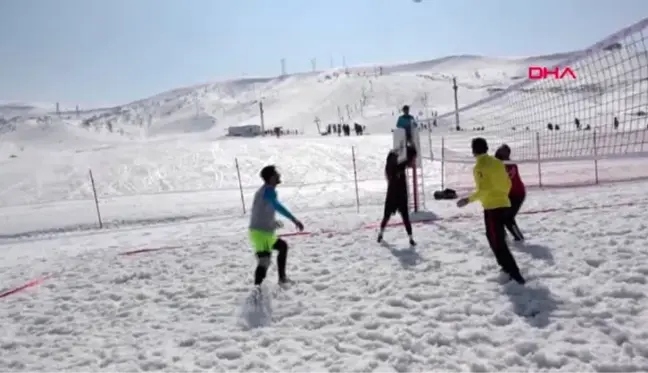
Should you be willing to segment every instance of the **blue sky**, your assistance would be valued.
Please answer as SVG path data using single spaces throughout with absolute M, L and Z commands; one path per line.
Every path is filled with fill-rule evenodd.
M 329 68 L 331 56 L 336 66 L 341 66 L 343 55 L 347 64 L 431 59 L 454 54 L 479 54 L 495 56 L 518 56 L 550 53 L 582 48 L 623 27 L 648 15 L 648 0 L 425 0 L 417 4 L 409 0 L 61 0 L 0 1 L 0 100 L 32 102 L 57 102 L 84 106 L 124 103 L 178 87 L 246 75 L 275 75 L 281 72 L 280 60 L 285 57 L 288 72 L 311 70 L 311 58 L 316 58 L 318 67 Z

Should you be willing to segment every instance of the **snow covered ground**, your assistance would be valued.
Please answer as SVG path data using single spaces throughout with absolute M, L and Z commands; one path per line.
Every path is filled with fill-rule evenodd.
M 525 287 L 500 283 L 494 260 L 486 245 L 478 206 L 458 211 L 451 202 L 436 202 L 430 207 L 440 218 L 434 222 L 414 226 L 419 246 L 412 251 L 400 226 L 387 231 L 388 248 L 375 244 L 375 230 L 367 227 L 381 215 L 379 206 L 360 212 L 337 210 L 299 213 L 312 235 L 287 237 L 291 246 L 289 272 L 298 283 L 288 290 L 276 290 L 274 265 L 266 285 L 272 297 L 272 325 L 251 329 L 242 326 L 241 312 L 250 288 L 254 263 L 245 235 L 246 218 L 232 217 L 226 220 L 191 221 L 139 229 L 109 229 L 83 236 L 62 235 L 46 240 L 17 242 L 3 245 L 0 279 L 3 288 L 15 287 L 28 280 L 50 276 L 41 285 L 4 298 L 1 310 L 0 369 L 15 371 L 134 371 L 138 370 L 331 371 L 422 371 L 426 370 L 475 371 L 646 371 L 648 367 L 648 283 L 648 227 L 646 223 L 647 183 L 629 183 L 569 190 L 533 191 L 519 221 L 528 237 L 528 243 L 513 250 L 529 282 Z M 161 251 L 125 256 L 117 254 L 141 248 L 169 248 Z
M 148 142 L 97 142 L 80 136 L 25 150 L 20 156 L 0 164 L 3 173 L 0 215 L 0 293 L 33 281 L 34 286 L 1 299 L 0 370 L 37 371 L 235 370 L 240 371 L 410 371 L 433 370 L 508 371 L 531 370 L 592 371 L 644 371 L 648 369 L 647 274 L 646 181 L 575 189 L 532 189 L 520 220 L 529 241 L 513 250 L 529 282 L 525 287 L 502 283 L 483 234 L 482 221 L 478 205 L 459 211 L 452 202 L 435 202 L 427 195 L 427 207 L 439 218 L 415 226 L 418 249 L 410 250 L 401 227 L 387 231 L 387 248 L 375 243 L 375 224 L 380 216 L 385 184 L 381 174 L 385 153 L 392 143 L 389 134 L 346 138 L 297 138 L 206 141 L 187 136 Z M 298 283 L 289 290 L 277 290 L 273 268 L 266 288 L 272 296 L 272 324 L 252 329 L 243 314 L 255 263 L 245 235 L 247 218 L 243 213 L 234 158 L 238 160 L 247 205 L 263 164 L 278 163 L 287 183 L 280 188 L 280 197 L 305 223 L 309 234 L 286 238 L 292 247 L 288 271 Z M 591 184 L 595 175 L 592 160 L 543 164 L 543 185 Z M 598 161 L 601 182 L 642 176 L 645 160 L 611 159 Z M 463 190 L 471 185 L 470 164 L 447 164 L 445 183 Z M 93 168 L 105 227 L 98 230 L 87 170 Z M 424 161 L 428 195 L 440 186 L 440 163 Z M 525 181 L 533 188 L 538 165 L 524 164 L 521 168 Z M 352 153 L 355 157 L 361 206 L 356 212 Z M 154 250 L 133 255 L 119 255 L 138 250 Z

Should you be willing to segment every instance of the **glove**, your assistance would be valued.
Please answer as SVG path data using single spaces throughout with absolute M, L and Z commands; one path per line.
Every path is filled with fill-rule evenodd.
M 298 220 L 296 220 L 293 222 L 299 231 L 302 232 L 304 229 L 304 225 Z

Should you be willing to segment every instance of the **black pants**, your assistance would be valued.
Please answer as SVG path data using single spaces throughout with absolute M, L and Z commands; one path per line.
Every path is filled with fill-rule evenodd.
M 490 247 L 498 263 L 502 270 L 510 275 L 514 279 L 519 282 L 524 282 L 520 274 L 520 271 L 514 258 L 506 242 L 505 234 L 505 224 L 508 218 L 509 208 L 498 208 L 494 209 L 484 210 L 484 214 L 486 234 Z
M 515 241 L 520 241 L 525 239 L 516 221 L 516 217 L 525 199 L 525 195 L 520 196 L 513 196 L 509 197 L 511 205 L 505 225 L 506 229 L 513 235 Z
M 399 201 L 394 200 L 390 200 L 388 197 L 385 203 L 384 214 L 380 226 L 381 231 L 383 231 L 392 215 L 398 212 L 402 218 L 407 234 L 411 236 L 412 234 L 412 227 L 409 215 L 408 208 L 408 203 L 407 199 Z
M 279 237 L 271 249 L 278 251 L 277 261 L 279 280 L 282 281 L 286 279 L 286 269 L 288 246 L 286 242 Z M 258 263 L 255 272 L 255 285 L 260 285 L 265 278 L 271 262 L 271 251 L 258 253 L 257 254 Z

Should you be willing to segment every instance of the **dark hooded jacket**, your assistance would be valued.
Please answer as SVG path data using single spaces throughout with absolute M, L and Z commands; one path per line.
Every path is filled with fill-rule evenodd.
M 406 170 L 408 166 L 416 156 L 416 149 L 408 145 L 407 150 L 407 158 L 404 162 L 398 163 L 398 155 L 396 151 L 390 151 L 386 160 L 385 171 L 385 175 L 388 182 L 387 192 L 387 196 L 386 200 L 391 203 L 407 203 L 408 197 L 407 189 Z

